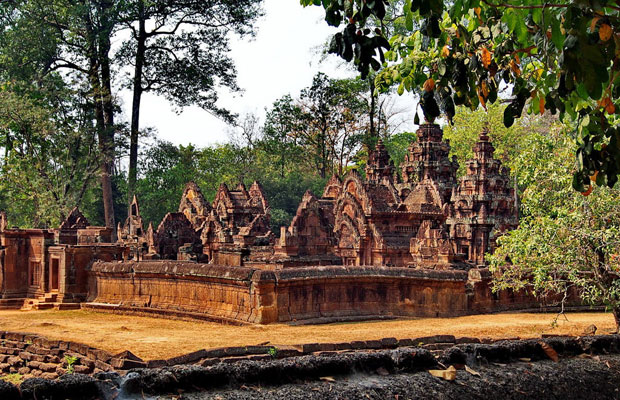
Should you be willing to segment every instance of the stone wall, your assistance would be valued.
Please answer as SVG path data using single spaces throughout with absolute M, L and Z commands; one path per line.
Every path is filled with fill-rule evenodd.
M 465 282 L 468 274 L 458 271 L 424 271 L 405 268 L 355 267 L 331 266 L 308 269 L 298 269 L 282 270 L 275 273 L 278 321 L 285 321 L 316 318 L 334 318 L 352 316 L 388 316 L 443 317 L 467 314 L 467 300 L 465 292 Z
M 147 366 L 144 362 L 127 351 L 114 355 L 99 349 L 92 348 L 87 345 L 79 343 L 47 339 L 32 334 L 0 331 L 0 375 L 8 373 L 18 373 L 25 376 L 40 377 L 48 379 L 54 379 L 72 369 L 74 373 L 89 374 L 104 371 L 110 371 L 116 369 L 126 369 Z
M 239 267 L 227 267 L 208 264 L 200 264 L 189 262 L 165 261 L 147 261 L 115 263 L 96 262 L 90 270 L 89 289 L 89 302 L 116 304 L 124 307 L 151 308 L 168 311 L 172 314 L 179 311 L 208 314 L 223 320 L 254 322 L 262 322 L 261 312 L 260 283 L 252 281 L 255 270 Z
M 406 268 L 332 266 L 308 268 L 295 268 L 273 271 L 174 261 L 148 261 L 143 262 L 96 262 L 90 270 L 89 287 L 89 301 L 91 306 L 114 311 L 189 317 L 204 315 L 221 322 L 238 323 L 267 323 L 314 319 L 340 320 L 354 318 L 372 318 L 389 316 L 424 317 L 447 317 L 512 309 L 536 308 L 541 302 L 528 294 L 492 293 L 490 289 L 490 276 L 487 270 L 477 270 L 475 274 L 454 270 L 421 270 Z

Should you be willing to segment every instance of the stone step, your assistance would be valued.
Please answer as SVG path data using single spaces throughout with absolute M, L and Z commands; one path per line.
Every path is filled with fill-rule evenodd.
M 54 307 L 54 303 L 37 303 L 39 304 L 34 304 L 32 307 L 32 309 L 39 310 L 44 310 L 53 309 Z
M 24 303 L 25 299 L 23 298 L 15 298 L 13 299 L 0 299 L 0 309 L 10 309 L 21 308 L 21 307 Z
M 61 310 L 76 310 L 81 309 L 81 304 L 79 303 L 55 303 L 54 305 L 54 309 Z

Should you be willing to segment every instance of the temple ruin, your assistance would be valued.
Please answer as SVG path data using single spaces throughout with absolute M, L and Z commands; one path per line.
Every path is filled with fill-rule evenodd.
M 242 183 L 233 190 L 221 183 L 213 202 L 207 202 L 196 183 L 187 183 L 177 211 L 168 213 L 157 227 L 144 227 L 137 198 L 133 198 L 126 221 L 118 226 L 118 242 L 111 243 L 111 229 L 92 226 L 76 208 L 57 230 L 8 229 L 6 215 L 0 212 L 0 308 L 54 308 L 82 307 L 107 310 L 153 312 L 188 315 L 203 314 L 217 320 L 267 323 L 294 319 L 337 318 L 384 315 L 421 316 L 454 315 L 521 307 L 535 303 L 531 295 L 491 294 L 484 255 L 495 250 L 497 237 L 518 225 L 517 198 L 507 169 L 493 157 L 494 149 L 485 130 L 480 135 L 472 159 L 466 161 L 466 174 L 457 181 L 458 160 L 449 158 L 450 147 L 438 125 L 423 124 L 397 171 L 381 140 L 369 155 L 364 178 L 354 169 L 341 178 L 333 175 L 320 197 L 306 191 L 291 224 L 275 233 L 270 230 L 270 208 L 262 187 L 255 181 L 248 190 Z

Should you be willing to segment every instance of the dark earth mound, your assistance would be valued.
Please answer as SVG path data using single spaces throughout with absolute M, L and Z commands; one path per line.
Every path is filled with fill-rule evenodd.
M 135 369 L 122 376 L 116 373 L 101 373 L 94 376 L 80 375 L 67 375 L 53 381 L 36 378 L 25 380 L 17 393 L 13 385 L 0 385 L 0 399 L 141 399 L 145 398 L 178 399 L 318 399 L 330 398 L 351 399 L 489 399 L 620 399 L 620 335 L 609 335 L 578 338 L 564 337 L 527 340 L 502 341 L 491 344 L 466 344 L 456 345 L 444 350 L 432 350 L 416 347 L 404 347 L 392 350 L 331 352 L 263 361 L 222 362 L 206 367 L 192 365 L 168 367 L 157 369 Z M 432 376 L 427 370 L 444 369 L 451 365 L 457 369 L 456 379 L 448 381 Z

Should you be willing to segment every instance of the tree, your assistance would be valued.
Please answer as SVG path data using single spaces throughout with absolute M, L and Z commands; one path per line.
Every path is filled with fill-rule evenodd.
M 0 191 L 6 194 L 9 199 L 4 206 L 11 216 L 13 224 L 24 227 L 44 227 L 57 226 L 68 214 L 71 209 L 81 203 L 98 170 L 100 154 L 97 150 L 96 135 L 83 104 L 75 104 L 75 96 L 65 88 L 58 87 L 51 99 L 50 92 L 42 93 L 33 89 L 30 94 L 18 94 L 6 88 L 0 92 L 0 146 L 5 149 L 1 170 Z
M 156 228 L 167 212 L 174 211 L 178 208 L 179 201 L 186 183 L 196 179 L 198 175 L 198 161 L 201 152 L 191 145 L 178 147 L 168 142 L 158 141 L 153 145 L 143 153 L 142 165 L 144 165 L 143 173 L 137 183 L 140 194 L 141 215 L 147 223 L 152 222 Z
M 519 168 L 523 165 L 516 163 L 525 148 L 524 142 L 530 140 L 530 133 L 535 132 L 543 133 L 549 131 L 558 123 L 557 118 L 548 113 L 541 115 L 535 115 L 524 117 L 516 122 L 513 126 L 507 128 L 501 123 L 506 105 L 496 103 L 488 105 L 487 110 L 480 108 L 473 111 L 463 106 L 457 107 L 453 125 L 447 125 L 444 129 L 444 139 L 450 140 L 451 150 L 451 155 L 456 155 L 459 162 L 459 176 L 463 174 L 466 166 L 465 161 L 473 157 L 473 149 L 479 137 L 480 132 L 486 127 L 489 131 L 489 135 L 495 148 L 494 156 L 502 161 L 503 165 L 509 168 L 514 179 L 520 173 Z
M 589 193 L 590 177 L 596 173 L 598 186 L 614 187 L 620 172 L 619 129 L 616 125 L 616 104 L 620 97 L 620 61 L 616 50 L 620 42 L 620 7 L 612 0 L 593 1 L 589 0 L 572 1 L 560 0 L 550 3 L 540 0 L 517 2 L 490 0 L 405 0 L 402 16 L 407 32 L 394 34 L 388 41 L 387 31 L 378 27 L 374 30 L 364 27 L 369 19 L 383 20 L 387 9 L 394 1 L 372 1 L 301 0 L 302 5 L 322 5 L 326 11 L 326 22 L 333 26 L 344 25 L 344 29 L 333 37 L 332 51 L 348 61 L 354 61 L 363 77 L 372 69 L 379 72 L 374 82 L 380 90 L 397 84 L 399 93 L 413 91 L 422 95 L 421 103 L 426 119 L 432 121 L 440 115 L 440 105 L 449 119 L 454 116 L 456 104 L 474 108 L 496 102 L 503 88 L 510 88 L 509 104 L 504 113 L 504 124 L 510 127 L 526 107 L 530 113 L 558 112 L 562 121 L 573 124 L 572 133 L 579 137 L 575 144 L 578 165 L 573 175 L 572 187 L 581 192 Z
M 521 197 L 521 217 L 519 227 L 498 239 L 499 246 L 493 255 L 488 257 L 492 271 L 496 273 L 494 289 L 530 290 L 542 296 L 558 296 L 566 300 L 569 293 L 578 293 L 584 301 L 594 304 L 604 304 L 612 310 L 616 321 L 616 327 L 620 326 L 620 258 L 620 211 L 618 207 L 620 200 L 620 189 L 600 188 L 587 197 L 569 188 L 574 164 L 570 156 L 574 143 L 565 133 L 556 128 L 545 133 L 529 132 L 523 142 L 523 152 L 513 161 L 518 167 L 520 185 L 525 188 Z
M 293 133 L 302 129 L 302 111 L 298 104 L 297 105 L 289 94 L 274 102 L 271 109 L 267 110 L 265 122 L 263 128 L 263 139 L 259 145 L 263 150 L 276 158 L 275 162 L 278 167 L 281 179 L 285 176 L 287 167 L 290 163 L 295 162 L 301 154 L 297 139 Z
M 109 55 L 111 48 L 111 37 L 114 31 L 115 11 L 111 0 L 86 0 L 76 1 L 60 0 L 51 2 L 42 0 L 17 0 L 0 3 L 0 20 L 3 51 L 11 56 L 0 59 L 7 73 L 5 79 L 18 81 L 22 84 L 40 83 L 50 77 L 61 78 L 66 86 L 73 86 L 75 90 L 80 89 L 87 93 L 89 105 L 92 110 L 91 117 L 95 122 L 100 156 L 100 174 L 106 225 L 115 230 L 112 183 L 112 177 L 114 162 L 114 135 L 116 128 L 114 122 L 114 100 L 112 96 L 112 82 Z
M 125 85 L 132 88 L 133 93 L 131 123 L 128 186 L 129 203 L 134 195 L 137 176 L 138 144 L 140 129 L 140 106 L 143 93 L 151 92 L 163 96 L 178 107 L 195 104 L 231 123 L 234 116 L 217 105 L 218 96 L 217 89 L 222 86 L 237 91 L 235 66 L 228 55 L 230 34 L 235 33 L 242 36 L 253 34 L 252 24 L 261 14 L 259 6 L 262 0 L 244 0 L 238 1 L 218 0 L 214 1 L 186 0 L 163 1 L 127 0 L 119 4 L 119 20 L 130 32 L 130 38 L 123 43 L 116 57 L 120 65 L 133 65 L 133 72 L 128 75 Z
M 287 161 L 284 156 L 297 146 L 308 155 L 297 161 L 307 162 L 319 172 L 320 177 L 324 178 L 335 170 L 341 175 L 357 151 L 368 132 L 368 106 L 363 96 L 366 91 L 364 81 L 352 79 L 331 79 L 319 72 L 314 78 L 311 86 L 302 90 L 298 99 L 293 100 L 289 95 L 275 102 L 273 108 L 268 111 L 265 126 L 265 145 L 280 154 L 280 168 L 284 168 Z

